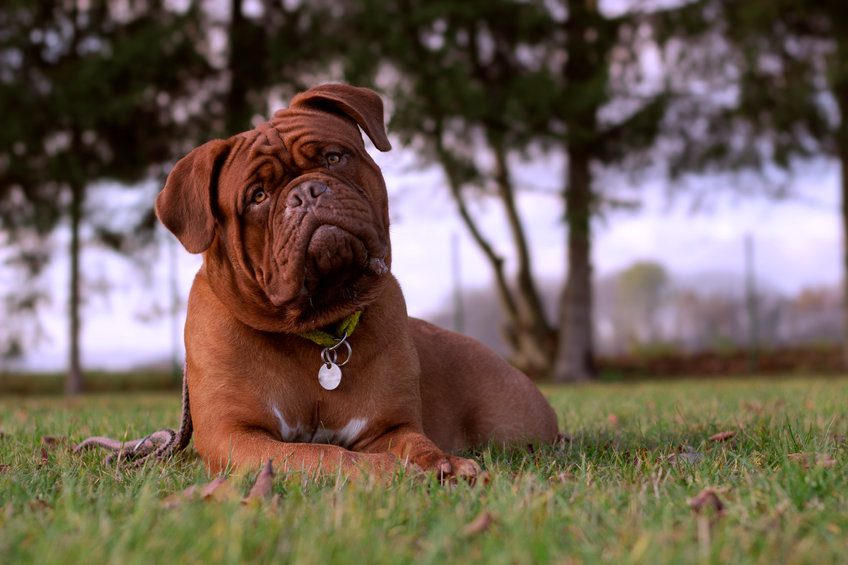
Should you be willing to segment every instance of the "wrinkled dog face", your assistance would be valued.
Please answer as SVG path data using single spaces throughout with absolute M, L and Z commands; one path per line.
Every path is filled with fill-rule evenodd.
M 382 103 L 374 92 L 344 85 L 325 85 L 296 96 L 289 109 L 278 111 L 270 121 L 227 140 L 215 140 L 196 149 L 176 165 L 156 203 L 157 215 L 191 252 L 202 252 L 211 286 L 236 317 L 251 326 L 268 331 L 300 332 L 332 323 L 372 302 L 381 292 L 390 264 L 387 195 L 381 172 L 365 151 L 359 127 L 363 128 L 379 149 L 389 150 L 382 119 Z

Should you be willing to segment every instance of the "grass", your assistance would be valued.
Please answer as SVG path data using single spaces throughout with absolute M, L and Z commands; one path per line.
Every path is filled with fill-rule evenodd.
M 272 500 L 243 506 L 239 500 L 251 487 L 253 475 L 229 478 L 238 494 L 221 500 L 185 499 L 173 506 L 162 502 L 169 496 L 210 480 L 192 449 L 165 464 L 125 473 L 101 465 L 99 453 L 72 456 L 65 445 L 43 446 L 41 436 L 68 435 L 73 442 L 93 433 L 132 438 L 178 421 L 179 394 L 98 395 L 77 399 L 3 397 L 0 407 L 0 563 L 296 563 L 300 564 L 463 563 L 844 563 L 848 552 L 848 444 L 848 379 L 810 378 L 663 382 L 544 388 L 572 441 L 518 455 L 486 450 L 473 454 L 491 474 L 490 484 L 441 486 L 436 481 L 397 477 L 387 484 L 351 484 L 331 478 L 310 482 L 277 476 Z M 693 510 L 689 502 L 710 487 L 725 508 Z M 723 430 L 736 432 L 729 441 L 711 442 L 707 438 Z M 788 456 L 799 452 L 810 456 L 803 462 Z

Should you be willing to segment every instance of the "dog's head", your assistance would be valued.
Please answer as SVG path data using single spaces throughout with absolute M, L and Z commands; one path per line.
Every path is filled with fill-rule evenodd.
M 391 265 L 387 193 L 380 170 L 365 150 L 359 127 L 367 134 L 377 148 L 387 152 L 391 147 L 385 132 L 382 101 L 376 93 L 363 88 L 335 84 L 316 87 L 296 96 L 287 109 L 276 112 L 269 122 L 225 140 L 213 140 L 197 148 L 177 163 L 156 200 L 156 215 L 190 252 L 202 254 L 212 289 L 241 321 L 260 330 L 295 333 L 334 323 L 376 299 L 383 287 Z

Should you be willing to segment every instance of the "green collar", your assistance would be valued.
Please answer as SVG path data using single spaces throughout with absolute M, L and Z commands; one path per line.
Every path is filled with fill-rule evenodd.
M 299 336 L 310 340 L 323 347 L 331 347 L 335 345 L 346 336 L 352 335 L 359 321 L 362 311 L 356 311 L 338 323 L 333 334 L 318 329 L 298 334 Z

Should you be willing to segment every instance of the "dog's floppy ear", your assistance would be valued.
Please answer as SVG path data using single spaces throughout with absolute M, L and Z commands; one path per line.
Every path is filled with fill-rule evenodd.
M 221 164 L 229 152 L 231 145 L 229 140 L 213 140 L 196 148 L 178 162 L 169 175 L 164 188 L 157 197 L 155 203 L 155 211 L 158 218 L 178 239 L 190 253 L 201 253 L 211 246 L 215 233 L 215 220 L 213 212 L 213 197 Z
M 330 108 L 345 114 L 355 120 L 372 141 L 377 149 L 384 152 L 391 150 L 391 145 L 387 137 L 386 132 L 383 111 L 383 102 L 379 95 L 370 89 L 341 84 L 324 84 L 310 89 L 293 97 L 289 108 L 300 106 L 310 106 L 318 108 Z

